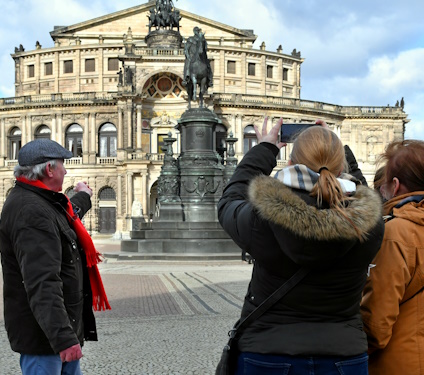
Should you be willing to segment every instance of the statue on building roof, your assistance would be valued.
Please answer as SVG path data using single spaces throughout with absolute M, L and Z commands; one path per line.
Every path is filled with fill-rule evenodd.
M 292 54 L 292 56 L 299 58 L 301 57 L 301 52 L 296 50 L 296 49 L 297 48 L 293 49 Z
M 151 32 L 151 28 L 154 27 L 157 29 L 169 27 L 171 29 L 175 27 L 179 30 L 179 22 L 181 19 L 179 11 L 174 8 L 173 0 L 156 0 L 155 7 L 150 9 L 150 13 L 147 17 L 149 18 L 149 33 Z
M 404 97 L 402 97 L 400 102 L 400 106 L 403 110 L 404 108 L 404 103 L 405 105 L 404 101 Z

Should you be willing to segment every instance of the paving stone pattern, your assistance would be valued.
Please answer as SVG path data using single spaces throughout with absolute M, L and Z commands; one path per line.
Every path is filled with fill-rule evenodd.
M 112 308 L 111 312 L 96 312 L 99 337 L 99 342 L 86 342 L 83 349 L 82 368 L 85 375 L 114 375 L 121 374 L 156 375 L 213 375 L 223 347 L 227 339 L 227 332 L 238 318 L 251 273 L 251 265 L 240 261 L 213 262 L 119 261 L 109 259 L 99 266 Z M 9 375 L 20 374 L 19 363 L 19 355 L 11 351 L 4 328 L 2 293 L 2 281 L 0 281 L 0 320 L 0 374 Z

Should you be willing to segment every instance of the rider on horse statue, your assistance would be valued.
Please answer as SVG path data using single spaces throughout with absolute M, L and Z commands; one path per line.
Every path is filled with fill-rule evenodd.
M 198 27 L 193 28 L 194 35 L 189 37 L 186 42 L 184 51 L 186 58 L 184 66 L 184 79 L 182 83 L 187 89 L 189 97 L 189 107 L 191 100 L 196 100 L 197 84 L 200 88 L 199 95 L 201 108 L 203 105 L 203 94 L 207 91 L 208 87 L 213 87 L 213 75 L 209 59 L 207 57 L 207 44 L 204 35 Z

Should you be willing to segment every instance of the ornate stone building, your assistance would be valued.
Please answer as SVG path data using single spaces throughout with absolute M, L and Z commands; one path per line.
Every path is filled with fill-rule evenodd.
M 147 220 L 156 213 L 157 183 L 163 159 L 163 140 L 169 132 L 178 140 L 174 143 L 174 154 L 178 155 L 180 148 L 180 137 L 175 127 L 179 118 L 187 108 L 187 94 L 182 84 L 184 60 L 184 40 L 177 48 L 164 39 L 148 44 L 149 18 L 154 0 L 141 5 L 66 27 L 57 27 L 50 33 L 54 43 L 53 47 L 44 48 L 37 42 L 34 50 L 26 50 L 21 46 L 12 54 L 15 64 L 15 97 L 0 99 L 0 201 L 1 205 L 14 183 L 13 172 L 20 146 L 36 138 L 49 137 L 73 151 L 74 157 L 66 162 L 67 174 L 64 185 L 64 192 L 70 194 L 77 180 L 86 180 L 93 189 L 93 208 L 84 223 L 91 232 L 127 234 L 131 227 L 131 217 L 142 215 Z M 318 118 L 325 119 L 343 142 L 349 144 L 368 180 L 373 180 L 375 158 L 391 140 L 403 138 L 407 116 L 401 107 L 349 107 L 300 99 L 302 56 L 297 50 L 287 53 L 280 47 L 275 51 L 268 51 L 263 42 L 258 49 L 253 46 L 256 38 L 252 30 L 241 30 L 180 9 L 179 33 L 187 39 L 195 26 L 200 27 L 206 36 L 214 83 L 205 99 L 206 105 L 216 113 L 223 122 L 216 128 L 215 141 L 217 151 L 225 157 L 225 138 L 231 134 L 239 140 L 234 146 L 237 158 L 241 158 L 246 151 L 256 143 L 253 125 L 262 124 L 265 114 L 275 122 L 281 117 L 290 122 L 313 122 Z M 283 166 L 291 150 L 289 145 L 281 154 L 279 166 Z

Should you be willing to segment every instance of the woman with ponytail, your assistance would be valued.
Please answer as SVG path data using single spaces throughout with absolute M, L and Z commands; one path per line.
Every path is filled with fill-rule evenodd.
M 232 374 L 281 374 L 298 375 L 368 374 L 367 343 L 359 310 L 359 305 L 369 265 L 379 249 L 385 227 L 381 218 L 381 200 L 376 192 L 361 184 L 353 177 L 343 173 L 347 168 L 344 148 L 339 138 L 324 126 L 309 127 L 294 140 L 289 165 L 271 177 L 279 150 L 284 144 L 277 141 L 282 119 L 268 132 L 266 119 L 261 132 L 255 128 L 259 144 L 251 149 L 243 158 L 225 189 L 218 205 L 219 222 L 238 245 L 255 259 L 252 276 L 241 313 L 241 321 L 300 269 L 308 269 L 306 276 L 289 292 L 249 325 L 236 339 L 238 356 Z

